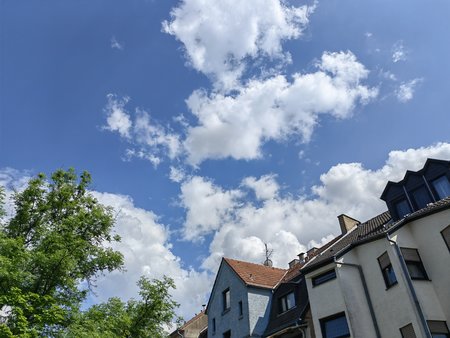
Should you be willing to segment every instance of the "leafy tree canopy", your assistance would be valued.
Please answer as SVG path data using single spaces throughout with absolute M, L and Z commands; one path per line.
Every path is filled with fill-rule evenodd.
M 100 204 L 87 190 L 92 178 L 86 171 L 78 177 L 73 169 L 55 171 L 48 182 L 42 173 L 30 181 L 26 189 L 14 195 L 15 215 L 5 220 L 3 206 L 4 191 L 0 186 L 0 276 L 0 337 L 54 337 L 58 336 L 83 337 L 89 337 L 88 332 L 98 332 L 97 337 L 149 337 L 157 337 L 156 332 L 161 329 L 162 323 L 169 322 L 174 315 L 175 304 L 168 293 L 169 288 L 174 287 L 172 280 L 165 278 L 161 281 L 152 281 L 142 278 L 139 282 L 141 301 L 130 300 L 126 304 L 116 298 L 110 299 L 107 303 L 94 306 L 85 312 L 80 312 L 80 306 L 95 283 L 97 275 L 123 268 L 123 257 L 121 253 L 112 249 L 109 244 L 120 240 L 119 236 L 111 235 L 114 224 L 113 209 Z M 112 333 L 105 336 L 105 332 Z

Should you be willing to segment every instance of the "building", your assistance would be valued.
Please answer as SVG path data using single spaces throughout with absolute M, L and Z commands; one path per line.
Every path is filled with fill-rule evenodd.
M 208 321 L 207 316 L 204 311 L 202 311 L 191 319 L 186 322 L 179 328 L 172 332 L 169 337 L 172 338 L 207 338 L 207 327 Z
M 287 270 L 260 264 L 256 264 L 227 258 L 223 258 L 220 265 L 213 287 L 207 307 L 206 312 L 208 319 L 208 337 L 212 338 L 249 337 L 261 337 L 266 329 L 268 322 L 273 290 L 285 274 Z
M 416 172 L 408 171 L 402 181 L 388 183 L 381 197 L 386 202 L 388 211 L 362 223 L 346 215 L 338 216 L 342 233 L 332 244 L 305 264 L 302 269 L 308 292 L 314 331 L 316 338 L 338 337 L 377 338 L 449 337 L 450 307 L 450 197 L 450 161 L 428 159 L 423 169 Z

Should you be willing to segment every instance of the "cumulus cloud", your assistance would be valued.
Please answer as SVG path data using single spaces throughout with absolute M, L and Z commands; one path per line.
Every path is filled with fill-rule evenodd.
M 112 36 L 110 41 L 110 45 L 112 49 L 124 50 L 122 49 L 124 48 L 123 44 L 118 41 L 115 36 Z
M 261 145 L 268 140 L 281 141 L 294 134 L 304 142 L 308 142 L 321 114 L 328 114 L 338 118 L 348 118 L 358 103 L 365 104 L 377 95 L 377 89 L 368 87 L 360 83 L 368 76 L 368 71 L 351 52 L 339 52 L 333 53 L 325 52 L 317 63 L 317 72 L 303 74 L 295 73 L 290 81 L 282 75 L 262 80 L 254 79 L 239 89 L 235 95 L 226 95 L 218 93 L 208 94 L 201 90 L 195 91 L 187 101 L 188 107 L 198 120 L 198 124 L 187 128 L 187 136 L 183 143 L 188 155 L 189 164 L 196 165 L 207 159 L 219 159 L 229 157 L 249 160 L 261 157 Z
M 170 129 L 163 126 L 156 122 L 152 121 L 150 115 L 147 111 L 137 108 L 132 116 L 130 112 L 126 110 L 126 106 L 130 99 L 127 97 L 119 97 L 113 94 L 107 94 L 108 101 L 104 111 L 107 116 L 105 129 L 114 132 L 118 132 L 120 136 L 126 140 L 131 146 L 126 152 L 126 158 L 136 157 L 148 160 L 155 166 L 159 164 L 164 156 L 173 159 L 179 155 L 181 150 L 179 135 L 170 131 Z
M 411 100 L 413 98 L 416 87 L 422 80 L 423 79 L 417 78 L 407 82 L 405 82 L 401 83 L 395 93 L 397 98 L 400 102 L 404 103 Z
M 289 6 L 282 0 L 248 0 L 244 1 L 234 0 L 214 1 L 206 4 L 204 0 L 183 0 L 178 6 L 172 9 L 170 20 L 163 22 L 163 31 L 174 36 L 183 44 L 189 64 L 195 69 L 209 76 L 214 82 L 217 88 L 230 89 L 235 87 L 247 66 L 247 59 L 254 59 L 267 56 L 270 60 L 277 59 L 285 62 L 290 59 L 289 53 L 283 51 L 282 42 L 286 40 L 298 38 L 302 33 L 309 20 L 309 15 L 314 11 L 314 6 Z
M 279 189 L 279 185 L 276 181 L 276 175 L 264 175 L 258 179 L 254 177 L 247 177 L 242 181 L 242 185 L 246 186 L 252 189 L 255 194 L 257 199 L 261 200 L 265 200 L 274 198 L 277 194 Z
M 401 180 L 407 170 L 419 170 L 428 158 L 450 159 L 450 143 L 440 143 L 433 146 L 390 152 L 384 166 L 374 170 L 366 168 L 360 163 L 342 163 L 334 166 L 320 176 L 320 184 L 311 187 L 311 197 L 301 194 L 296 196 L 284 195 L 280 192 L 271 194 L 267 193 L 261 203 L 252 202 L 243 188 L 226 190 L 208 181 L 208 193 L 191 195 L 187 200 L 182 192 L 180 199 L 190 218 L 186 218 L 185 230 L 189 229 L 190 238 L 212 234 L 213 238 L 209 248 L 210 254 L 203 263 L 203 267 L 215 271 L 222 256 L 226 256 L 261 263 L 264 259 L 264 243 L 268 243 L 274 251 L 272 258 L 275 265 L 283 267 L 299 253 L 312 246 L 319 246 L 338 234 L 340 230 L 336 216 L 342 213 L 364 221 L 386 210 L 385 204 L 379 198 L 387 182 Z M 182 191 L 187 184 L 191 190 L 197 190 L 196 185 L 203 186 L 206 179 L 197 177 L 195 181 L 191 180 L 182 183 Z M 247 178 L 242 181 L 254 186 L 256 182 L 271 182 L 276 185 L 275 177 L 268 178 L 264 176 L 259 179 Z M 217 213 L 217 201 L 231 194 L 235 196 Z M 192 208 L 202 204 L 201 212 Z M 214 219 L 213 227 L 207 223 L 209 219 Z
M 392 61 L 395 63 L 402 61 L 406 61 L 407 59 L 407 55 L 408 53 L 404 46 L 402 41 L 397 41 L 392 48 Z

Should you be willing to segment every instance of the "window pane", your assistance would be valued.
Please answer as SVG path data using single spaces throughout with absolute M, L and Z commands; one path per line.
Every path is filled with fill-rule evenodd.
M 316 286 L 326 282 L 335 278 L 336 278 L 336 274 L 335 270 L 331 270 L 329 271 L 324 273 L 312 279 L 313 286 Z
M 450 196 L 450 184 L 446 176 L 443 176 L 433 181 L 432 183 L 440 199 Z
M 287 300 L 287 308 L 290 309 L 295 306 L 295 297 L 293 292 L 290 293 L 286 296 Z
M 403 218 L 406 215 L 412 212 L 411 211 L 409 204 L 406 200 L 402 200 L 396 203 L 395 204 L 395 208 L 399 218 Z
M 449 250 L 450 250 L 450 226 L 447 226 L 441 233 L 444 240 Z
M 386 285 L 387 287 L 391 286 L 397 282 L 394 270 L 393 269 L 392 265 L 390 265 L 384 269 L 383 272 L 385 277 Z
M 427 279 L 427 277 L 421 263 L 413 262 L 406 262 L 409 273 L 411 278 L 414 279 Z
M 327 338 L 331 338 L 346 337 L 350 336 L 350 334 L 345 315 L 338 317 L 324 322 L 324 337 Z
M 427 206 L 427 204 L 431 203 L 432 201 L 430 196 L 426 188 L 424 187 L 422 187 L 418 189 L 413 191 L 412 193 L 413 197 L 418 209 L 421 209 Z

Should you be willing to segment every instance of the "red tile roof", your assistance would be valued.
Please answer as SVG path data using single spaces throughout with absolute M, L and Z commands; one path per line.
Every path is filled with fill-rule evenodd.
M 232 259 L 228 258 L 224 258 L 224 260 L 247 285 L 273 289 L 283 277 L 288 270 L 278 268 L 270 267 L 260 264 L 256 264 Z

